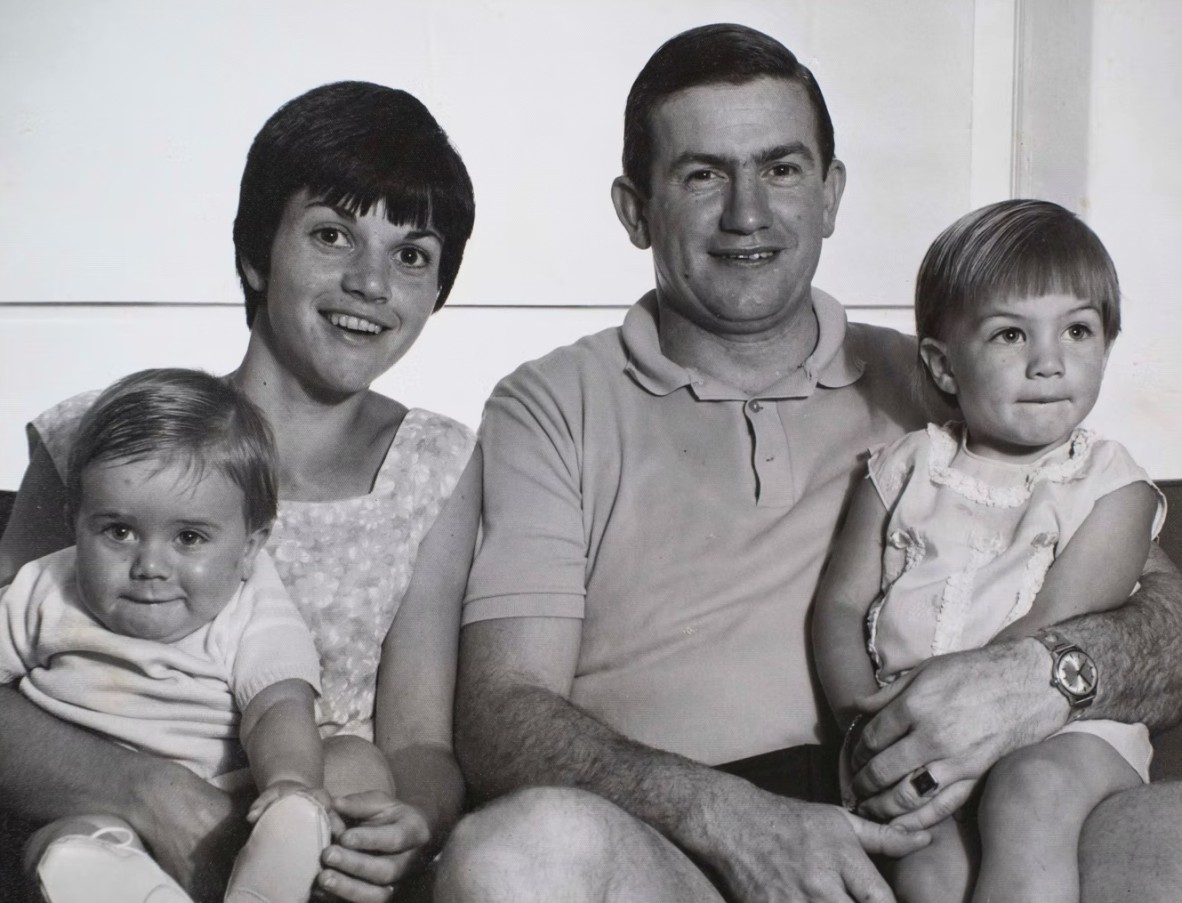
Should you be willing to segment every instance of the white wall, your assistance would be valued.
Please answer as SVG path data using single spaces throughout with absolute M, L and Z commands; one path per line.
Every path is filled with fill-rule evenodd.
M 405 361 L 378 385 L 409 403 L 433 407 L 474 424 L 493 381 L 519 361 L 619 320 L 623 306 L 651 284 L 649 257 L 631 249 L 611 210 L 607 189 L 618 170 L 623 104 L 631 79 L 660 42 L 683 28 L 709 21 L 744 21 L 784 39 L 819 76 L 836 123 L 838 152 L 851 172 L 836 236 L 828 242 L 816 282 L 854 307 L 854 317 L 905 326 L 915 267 L 935 232 L 971 206 L 1007 195 L 1012 180 L 1013 106 L 1023 87 L 1013 76 L 1018 25 L 1039 0 L 841 0 L 603 0 L 579 5 L 533 0 L 457 0 L 433 5 L 391 0 L 205 0 L 200 4 L 171 0 L 0 0 L 0 486 L 16 486 L 24 463 L 23 422 L 55 400 L 139 367 L 172 363 L 228 370 L 246 341 L 229 233 L 242 162 L 252 135 L 277 105 L 317 83 L 357 77 L 407 88 L 427 102 L 463 153 L 478 191 L 477 227 L 452 299 Z M 1094 0 L 1090 82 L 1063 88 L 1087 93 L 1087 216 L 1112 249 L 1129 295 L 1127 336 L 1120 341 L 1096 422 L 1129 443 L 1156 475 L 1182 476 L 1171 406 L 1182 386 L 1170 345 L 1182 332 L 1166 268 L 1179 229 L 1182 189 L 1171 155 L 1182 135 L 1176 72 L 1182 5 L 1166 0 Z

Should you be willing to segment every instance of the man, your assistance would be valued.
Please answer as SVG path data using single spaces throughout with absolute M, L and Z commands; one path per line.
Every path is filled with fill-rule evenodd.
M 911 394 L 914 343 L 892 331 L 848 324 L 838 303 L 810 287 L 824 238 L 832 233 L 845 181 L 824 100 L 812 76 L 780 43 L 749 29 L 724 24 L 684 32 L 659 49 L 632 86 L 625 117 L 624 175 L 613 184 L 612 200 L 634 246 L 653 251 L 657 288 L 630 310 L 623 324 L 520 368 L 496 388 L 484 415 L 485 531 L 465 604 L 456 724 L 458 753 L 471 787 L 485 797 L 540 784 L 496 802 L 462 824 L 444 858 L 437 890 L 441 900 L 892 900 L 867 854 L 903 855 L 925 845 L 926 833 L 885 827 L 818 803 L 835 801 L 834 741 L 809 665 L 807 612 L 846 498 L 867 450 L 926 420 Z M 870 814 L 920 828 L 961 803 L 979 776 L 1006 751 L 1052 733 L 1073 714 L 1071 701 L 1048 683 L 1052 657 L 1039 641 L 1028 639 L 943 659 L 867 700 L 855 785 Z M 1079 619 L 1062 632 L 1098 660 L 1105 679 L 1092 711 L 1098 716 L 1158 723 L 1178 713 L 1146 687 L 1182 687 L 1180 676 L 1132 665 L 1161 626 L 1182 627 L 1182 614 L 1154 591 L 1168 577 L 1150 570 L 1141 596 L 1117 614 Z

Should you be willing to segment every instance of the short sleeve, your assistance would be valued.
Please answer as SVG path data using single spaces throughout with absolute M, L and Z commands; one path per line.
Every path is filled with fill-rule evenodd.
M 101 393 L 101 390 L 91 390 L 65 400 L 37 416 L 26 428 L 31 458 L 39 444 L 47 451 L 62 481 L 66 481 L 70 455 L 81 420 Z
M 872 451 L 868 464 L 868 475 L 886 509 L 892 512 L 915 471 L 918 463 L 925 458 L 929 443 L 928 431 L 916 431 L 904 435 L 890 445 Z
M 233 648 L 230 683 L 236 704 L 242 712 L 254 696 L 266 687 L 283 680 L 296 679 L 306 681 L 320 694 L 320 662 L 311 634 L 283 585 L 273 563 L 265 551 L 256 556 L 252 575 L 243 585 L 233 604 L 236 610 L 220 615 L 216 626 L 222 635 L 216 642 Z
M 552 390 L 548 374 L 528 365 L 501 382 L 486 405 L 480 436 L 484 465 L 484 504 L 481 541 L 470 575 L 462 623 L 506 617 L 539 616 L 582 618 L 584 609 L 587 556 L 583 525 L 579 441 L 572 428 L 581 418 L 560 401 L 561 393 Z
M 1121 488 L 1139 482 L 1147 483 L 1155 492 L 1158 504 L 1151 528 L 1151 539 L 1156 539 L 1164 524 L 1167 511 L 1166 497 L 1122 444 L 1116 441 L 1096 438 L 1091 445 L 1088 464 L 1079 477 L 1089 487 L 1086 495 L 1091 501 L 1086 510 L 1081 512 L 1080 523 L 1089 514 L 1096 501 Z

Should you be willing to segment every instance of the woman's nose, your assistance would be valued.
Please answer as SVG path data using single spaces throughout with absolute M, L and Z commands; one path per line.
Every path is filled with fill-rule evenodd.
M 755 172 L 738 171 L 734 176 L 731 182 L 722 218 L 721 226 L 724 231 L 749 234 L 771 225 L 771 213 L 766 186 Z
M 344 272 L 343 287 L 352 296 L 371 303 L 380 303 L 389 299 L 387 276 L 387 262 L 383 253 L 362 248 L 352 255 Z

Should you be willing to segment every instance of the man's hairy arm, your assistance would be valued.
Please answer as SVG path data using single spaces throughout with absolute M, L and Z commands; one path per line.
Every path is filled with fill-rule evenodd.
M 518 618 L 480 622 L 466 626 L 462 635 L 456 723 L 457 753 L 471 787 L 487 797 L 534 784 L 568 786 L 595 792 L 661 832 L 680 846 L 714 867 L 739 896 L 748 899 L 774 898 L 778 892 L 805 892 L 809 899 L 845 899 L 845 889 L 858 889 L 869 900 L 892 899 L 863 850 L 897 855 L 926 844 L 926 835 L 910 835 L 847 816 L 836 808 L 774 797 L 744 781 L 671 753 L 656 750 L 625 738 L 568 701 L 581 635 L 581 621 L 561 618 Z

